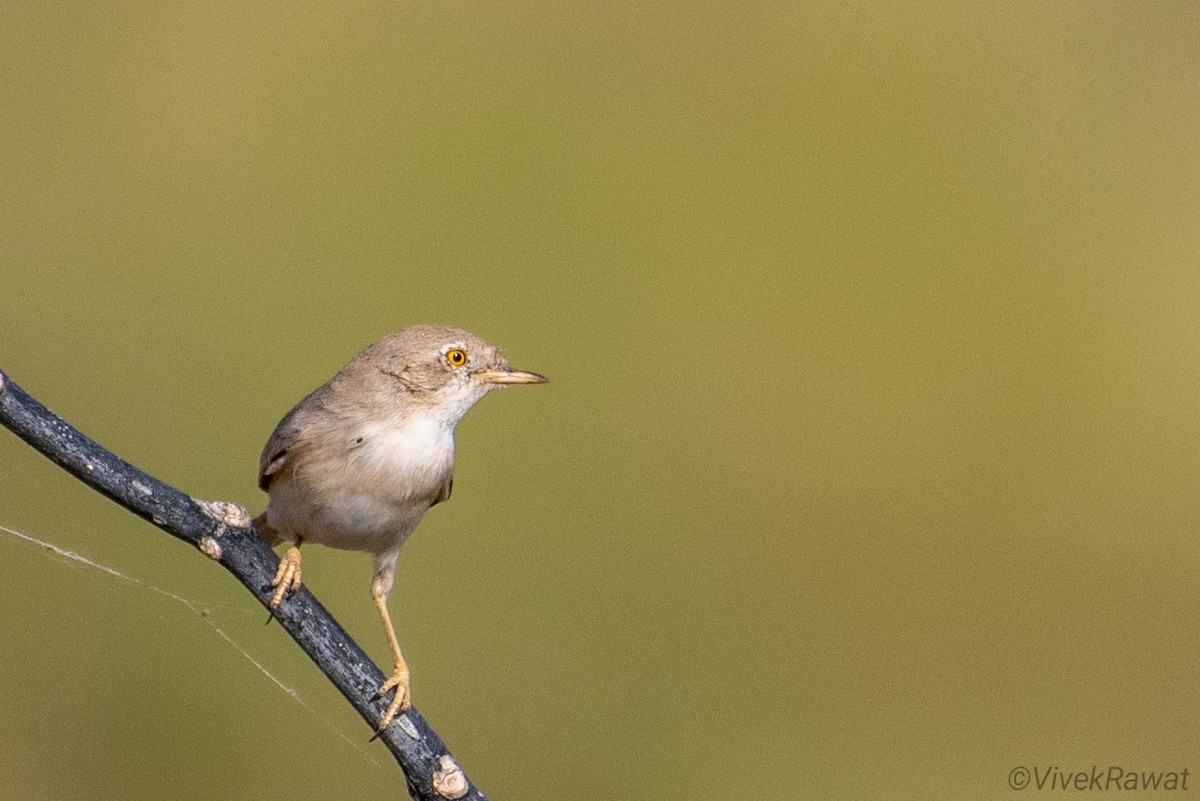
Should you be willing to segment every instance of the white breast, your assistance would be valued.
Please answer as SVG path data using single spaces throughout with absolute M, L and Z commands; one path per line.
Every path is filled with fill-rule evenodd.
M 432 416 L 416 416 L 399 425 L 388 422 L 369 423 L 358 430 L 358 436 L 362 441 L 353 443 L 352 460 L 359 469 L 372 473 L 383 472 L 399 478 L 407 476 L 417 478 L 434 474 L 440 476 L 453 462 L 454 446 L 453 427 Z
M 273 487 L 273 494 L 287 494 L 286 503 L 272 503 L 268 513 L 272 524 L 281 532 L 330 546 L 377 553 L 398 549 L 422 518 L 439 491 L 453 465 L 454 447 L 453 428 L 432 417 L 415 417 L 400 424 L 380 422 L 370 423 L 357 430 L 337 459 L 309 466 L 284 486 Z M 287 511 L 286 517 L 277 513 L 276 508 Z

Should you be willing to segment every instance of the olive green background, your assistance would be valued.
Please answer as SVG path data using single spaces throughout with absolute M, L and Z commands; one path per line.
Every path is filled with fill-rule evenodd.
M 0 17 L 0 367 L 51 408 L 117 453 L 195 496 L 265 504 L 254 483 L 258 451 L 281 414 L 378 335 L 411 322 L 455 323 L 502 345 L 515 366 L 545 372 L 553 383 L 491 395 L 459 426 L 455 498 L 432 512 L 404 551 L 392 606 L 413 672 L 415 701 L 492 799 L 1007 798 L 1013 768 L 1200 770 L 1200 667 L 1200 10 L 1193 3 L 569 4 L 534 3 L 5 4 Z M 364 724 L 224 570 L 73 481 L 6 432 L 0 432 L 0 522 L 162 589 L 143 588 L 0 533 L 0 798 L 27 799 L 404 798 L 400 772 Z M 368 556 L 311 548 L 304 580 L 379 662 L 388 654 L 368 593 Z

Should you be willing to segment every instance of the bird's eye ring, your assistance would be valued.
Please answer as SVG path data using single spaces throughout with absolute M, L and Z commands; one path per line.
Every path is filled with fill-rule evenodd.
M 447 351 L 445 358 L 450 365 L 456 367 L 461 367 L 467 364 L 468 358 L 466 351 L 459 348 L 455 348 Z

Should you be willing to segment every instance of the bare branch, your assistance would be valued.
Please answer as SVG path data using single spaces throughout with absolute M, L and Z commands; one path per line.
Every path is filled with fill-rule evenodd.
M 0 372 L 0 422 L 73 476 L 173 536 L 191 544 L 229 570 L 265 608 L 271 597 L 270 583 L 278 563 L 276 555 L 251 527 L 249 517 L 242 508 L 232 503 L 198 501 L 125 462 L 57 417 Z M 385 676 L 304 586 L 276 610 L 276 620 L 373 729 L 387 704 L 375 695 Z M 469 781 L 437 734 L 415 708 L 409 709 L 378 737 L 395 757 L 404 774 L 410 795 L 419 801 L 442 801 L 446 799 L 487 799 Z

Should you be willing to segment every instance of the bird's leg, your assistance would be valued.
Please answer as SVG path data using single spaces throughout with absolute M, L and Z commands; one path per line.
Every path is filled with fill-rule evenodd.
M 285 595 L 298 589 L 301 585 L 301 557 L 300 550 L 301 540 L 297 539 L 295 545 L 287 550 L 281 559 L 271 585 L 276 589 L 269 606 L 272 612 L 278 607 Z
M 393 674 L 379 688 L 378 694 L 381 698 L 390 690 L 395 689 L 395 695 L 380 721 L 379 728 L 381 730 L 387 727 L 398 713 L 411 706 L 410 672 L 404 659 L 388 612 L 386 595 L 374 594 L 374 600 L 382 618 L 394 662 Z
M 391 564 L 380 567 L 372 584 L 372 596 L 383 622 L 388 643 L 393 656 L 394 668 L 391 677 L 384 682 L 379 689 L 378 696 L 382 697 L 390 690 L 395 689 L 395 695 L 382 717 L 378 728 L 381 732 L 390 724 L 397 714 L 411 706 L 410 672 L 402 654 L 387 606 L 387 599 L 394 575 L 394 556 Z

